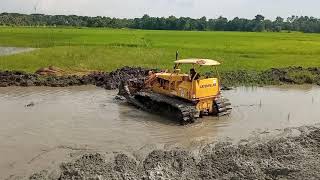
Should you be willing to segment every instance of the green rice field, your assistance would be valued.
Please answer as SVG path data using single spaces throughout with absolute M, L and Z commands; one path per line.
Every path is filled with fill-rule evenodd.
M 222 71 L 239 70 L 250 70 L 257 71 L 269 69 L 273 67 L 281 67 L 296 66 L 311 67 L 320 66 L 320 34 L 307 34 L 294 32 L 290 33 L 284 32 L 280 33 L 262 32 L 264 33 L 236 32 L 208 32 L 186 31 L 156 31 L 123 29 L 119 30 L 113 29 L 42 28 L 12 27 L 0 27 L 0 46 L 17 47 L 28 47 L 39 48 L 34 51 L 25 53 L 7 56 L 0 56 L 0 70 L 20 70 L 29 72 L 33 72 L 41 67 L 46 67 L 50 65 L 56 66 L 69 71 L 95 70 L 110 71 L 123 66 L 139 66 L 155 68 L 172 68 L 175 57 L 175 53 L 178 49 L 181 58 L 208 58 L 218 60 L 223 64 L 219 67 Z

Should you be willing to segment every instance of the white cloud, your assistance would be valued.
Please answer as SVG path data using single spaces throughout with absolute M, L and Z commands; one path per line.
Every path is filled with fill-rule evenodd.
M 293 15 L 304 15 L 320 17 L 320 11 L 317 10 L 320 5 L 319 0 L 245 0 L 0 0 L 0 12 L 11 12 L 34 13 L 34 6 L 37 5 L 37 13 L 54 14 L 71 14 L 95 16 L 128 17 L 140 17 L 144 14 L 148 14 L 152 16 L 167 16 L 171 15 L 197 17 L 206 16 L 209 18 L 214 18 L 222 15 L 231 18 L 236 16 L 248 18 L 252 18 L 257 14 L 262 14 L 269 18 L 273 18 L 277 16 L 281 16 L 285 17 Z

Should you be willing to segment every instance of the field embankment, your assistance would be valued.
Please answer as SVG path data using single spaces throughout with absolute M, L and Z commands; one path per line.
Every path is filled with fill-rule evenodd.
M 272 68 L 267 70 L 261 71 L 248 71 L 240 70 L 224 72 L 221 74 L 223 86 L 231 86 L 252 85 L 256 85 L 260 86 L 267 85 L 295 84 L 311 84 L 320 85 L 320 68 L 314 67 L 305 68 L 299 67 L 289 67 L 285 68 Z
M 124 67 L 109 73 L 99 72 L 92 72 L 88 74 L 84 75 L 64 75 L 60 76 L 52 75 L 41 75 L 34 73 L 29 73 L 18 71 L 0 71 L 0 87 L 17 86 L 22 86 L 26 87 L 31 86 L 39 86 L 62 87 L 74 86 L 87 85 L 95 85 L 109 90 L 118 88 L 119 84 L 120 84 L 121 80 L 124 80 L 133 78 L 144 79 L 148 73 L 149 69 L 128 67 Z
M 61 87 L 87 85 L 91 84 L 108 89 L 117 89 L 121 81 L 134 78 L 144 80 L 148 73 L 149 69 L 138 67 L 124 67 L 111 72 L 92 72 L 85 75 L 70 75 L 54 76 L 56 75 L 43 76 L 36 74 L 17 71 L 0 71 L 0 87 L 15 86 L 42 86 Z M 268 70 L 259 72 L 253 71 L 240 71 L 242 70 L 225 72 L 221 74 L 223 87 L 227 88 L 231 86 L 252 85 L 270 85 L 293 84 L 311 84 L 320 85 L 320 68 L 288 67 L 290 68 L 275 68 Z M 213 73 L 208 73 L 207 76 L 212 76 Z

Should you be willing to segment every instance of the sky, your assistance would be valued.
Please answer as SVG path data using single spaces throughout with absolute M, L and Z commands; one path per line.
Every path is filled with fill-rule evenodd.
M 205 16 L 208 18 L 215 18 L 222 16 L 229 18 L 239 17 L 252 19 L 256 14 L 261 14 L 270 19 L 274 19 L 278 16 L 284 17 L 288 17 L 292 15 L 299 15 L 320 17 L 320 0 L 0 0 L 0 12 L 12 12 L 25 13 L 29 14 L 34 13 L 53 14 L 51 15 L 62 14 L 69 15 L 71 14 L 87 16 L 104 16 L 124 18 L 129 18 L 140 17 L 148 13 L 150 16 L 165 17 L 172 15 L 179 17 L 183 16 L 188 17 L 199 18 Z

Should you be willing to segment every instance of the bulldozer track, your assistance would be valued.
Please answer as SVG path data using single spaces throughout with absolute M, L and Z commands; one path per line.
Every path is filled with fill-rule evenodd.
M 129 98 L 129 102 L 146 111 L 153 113 L 164 115 L 176 120 L 182 123 L 187 123 L 194 122 L 196 118 L 200 117 L 199 116 L 199 112 L 195 107 L 193 103 L 178 99 L 175 99 L 169 96 L 163 95 L 157 93 L 142 91 L 138 92 Z
M 220 95 L 216 98 L 215 103 L 215 107 L 217 111 L 217 115 L 218 117 L 225 116 L 230 114 L 232 109 L 231 106 L 231 102 L 230 104 L 229 99 L 225 98 L 221 95 Z

